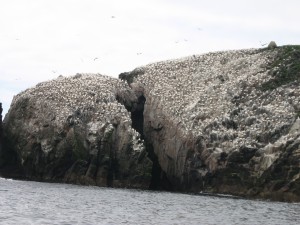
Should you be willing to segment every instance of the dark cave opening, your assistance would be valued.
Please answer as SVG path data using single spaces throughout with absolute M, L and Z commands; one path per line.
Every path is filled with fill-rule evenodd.
M 142 139 L 144 140 L 144 134 L 143 130 L 144 122 L 144 117 L 143 112 L 144 114 L 144 105 L 146 101 L 146 98 L 142 95 L 138 98 L 138 102 L 136 107 L 131 113 L 132 127 L 140 134 Z
M 146 98 L 142 95 L 138 98 L 138 102 L 136 106 L 132 112 L 131 111 L 132 126 L 141 136 L 141 137 L 145 142 L 146 151 L 147 151 L 149 159 L 151 160 L 153 164 L 152 169 L 151 176 L 151 180 L 149 188 L 151 190 L 165 190 L 172 191 L 172 186 L 167 177 L 164 171 L 162 170 L 157 157 L 154 152 L 154 150 L 150 139 L 146 137 L 145 138 L 144 129 L 144 107 L 146 100 Z
M 149 188 L 151 190 L 157 190 L 170 191 L 174 191 L 173 187 L 171 183 L 168 179 L 166 173 L 162 170 L 157 157 L 154 152 L 154 150 L 152 144 L 146 141 L 146 148 L 148 153 L 148 157 L 150 158 L 153 163 L 152 169 L 152 173 L 151 182 Z

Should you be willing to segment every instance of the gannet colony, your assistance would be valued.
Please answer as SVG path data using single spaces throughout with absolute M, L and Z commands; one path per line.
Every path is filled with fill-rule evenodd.
M 28 179 L 49 180 L 54 180 L 75 183 L 105 186 L 115 186 L 138 187 L 149 186 L 152 161 L 142 157 L 145 149 L 139 133 L 132 128 L 130 114 L 123 105 L 116 101 L 116 97 L 122 92 L 126 93 L 131 91 L 126 83 L 120 80 L 98 74 L 77 74 L 71 77 L 60 77 L 54 80 L 41 83 L 32 88 L 26 90 L 14 97 L 9 111 L 4 121 L 5 125 L 5 133 L 9 136 L 6 145 L 6 149 L 17 153 L 17 162 L 11 162 L 20 164 L 20 173 Z
M 14 173 L 29 179 L 48 180 L 119 187 L 164 188 L 168 190 L 233 194 L 249 197 L 267 198 L 285 201 L 300 201 L 300 90 L 299 86 L 300 68 L 300 46 L 289 46 L 277 47 L 273 45 L 267 48 L 216 52 L 154 63 L 120 74 L 120 80 L 98 74 L 79 74 L 69 77 L 62 77 L 39 84 L 15 96 L 10 109 L 4 120 L 4 146 L 0 156 L 2 173 L 7 176 L 13 176 L 7 168 L 18 165 Z M 142 122 L 136 119 L 137 112 L 142 116 Z M 135 126 L 141 122 L 142 130 Z

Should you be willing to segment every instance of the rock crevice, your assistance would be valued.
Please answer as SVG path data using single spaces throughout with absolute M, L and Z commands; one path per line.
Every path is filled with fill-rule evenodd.
M 120 74 L 119 78 L 124 81 L 127 82 L 131 89 L 135 95 L 135 98 L 128 98 L 128 95 L 124 96 L 124 95 L 117 97 L 118 101 L 123 104 L 126 108 L 131 114 L 132 127 L 139 133 L 141 138 L 145 144 L 145 153 L 152 162 L 151 177 L 151 181 L 149 185 L 149 190 L 165 190 L 172 191 L 173 189 L 172 185 L 168 179 L 165 172 L 161 168 L 159 161 L 158 163 L 158 158 L 154 151 L 151 140 L 144 132 L 144 110 L 146 102 L 147 101 L 144 95 L 142 90 L 137 87 L 132 87 L 132 82 L 134 78 L 143 73 L 139 70 L 137 71 Z

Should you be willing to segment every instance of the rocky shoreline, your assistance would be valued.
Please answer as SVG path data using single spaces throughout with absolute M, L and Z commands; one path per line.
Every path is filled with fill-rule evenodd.
M 55 80 L 44 82 L 15 96 L 10 109 L 4 120 L 4 145 L 0 153 L 0 172 L 8 177 L 14 174 L 26 179 L 118 187 L 152 189 L 186 192 L 199 192 L 229 194 L 255 198 L 264 198 L 282 201 L 300 201 L 300 90 L 299 86 L 300 68 L 300 46 L 271 47 L 272 48 L 217 52 L 150 64 L 122 74 L 116 79 L 98 74 L 78 74 L 72 77 L 60 77 Z

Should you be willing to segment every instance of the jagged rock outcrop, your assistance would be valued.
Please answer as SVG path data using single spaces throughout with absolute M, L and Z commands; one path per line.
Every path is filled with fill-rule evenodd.
M 146 66 L 138 68 L 131 72 L 121 74 L 120 78 L 128 82 L 137 95 L 145 97 L 144 116 L 144 137 L 156 156 L 163 175 L 167 177 L 173 189 L 181 191 L 200 191 L 224 193 L 246 196 L 252 196 L 265 197 L 279 200 L 300 201 L 300 134 L 299 130 L 300 90 L 299 86 L 300 66 L 300 48 L 296 46 L 283 46 L 285 47 L 218 52 L 150 64 Z
M 78 74 L 72 77 L 61 77 L 57 79 L 41 83 L 32 88 L 28 89 L 14 97 L 13 101 L 4 121 L 5 139 L 5 158 L 0 165 L 3 174 L 7 176 L 13 176 L 12 172 L 5 168 L 15 166 L 18 170 L 18 176 L 22 178 L 45 181 L 57 181 L 104 186 L 148 188 L 150 184 L 152 163 L 147 157 L 143 141 L 137 131 L 133 129 L 130 114 L 120 102 L 130 102 L 130 107 L 133 109 L 137 100 L 128 85 L 120 80 L 105 76 L 99 75 Z

